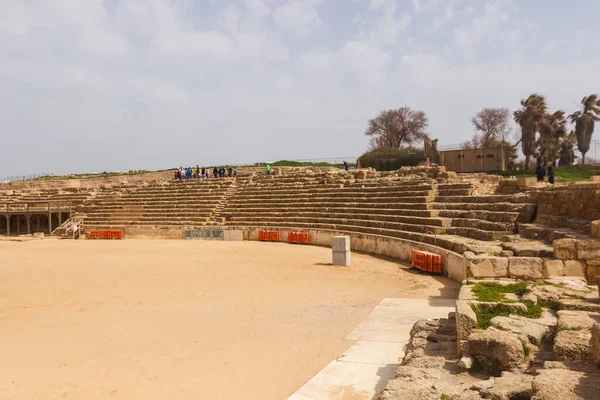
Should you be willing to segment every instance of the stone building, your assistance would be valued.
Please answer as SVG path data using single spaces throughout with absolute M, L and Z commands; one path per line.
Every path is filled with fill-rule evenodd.
M 445 166 L 448 171 L 461 172 L 489 172 L 506 171 L 508 168 L 508 151 L 500 146 L 495 148 L 464 149 L 443 151 L 440 152 L 440 165 Z

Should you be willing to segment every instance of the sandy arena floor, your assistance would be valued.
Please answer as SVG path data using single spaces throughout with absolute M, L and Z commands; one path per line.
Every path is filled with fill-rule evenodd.
M 401 264 L 353 253 L 353 266 L 348 268 L 330 266 L 331 250 L 319 247 L 253 242 L 216 242 L 161 240 L 89 241 L 63 241 L 47 239 L 22 243 L 0 241 L 0 399 L 237 399 L 285 399 L 352 344 L 342 339 L 385 297 L 456 297 L 459 285 L 446 279 L 414 274 Z

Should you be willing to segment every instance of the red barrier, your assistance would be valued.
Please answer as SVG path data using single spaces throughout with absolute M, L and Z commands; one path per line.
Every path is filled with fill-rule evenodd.
M 87 236 L 88 239 L 122 239 L 123 237 L 123 230 L 89 230 Z
M 259 230 L 258 233 L 258 240 L 261 241 L 280 241 L 280 232 L 278 231 L 269 231 Z
M 411 252 L 411 265 L 416 268 L 420 269 L 427 272 L 438 273 L 442 273 L 441 257 L 440 255 L 424 251 L 418 251 L 413 249 Z
M 308 233 L 302 232 L 289 232 L 288 235 L 288 241 L 289 243 L 308 244 Z

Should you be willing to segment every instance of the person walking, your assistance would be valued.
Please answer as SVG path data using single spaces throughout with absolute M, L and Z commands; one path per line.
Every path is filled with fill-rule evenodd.
M 547 165 L 547 171 L 548 181 L 550 184 L 554 184 L 555 180 L 554 169 L 552 162 L 548 162 Z
M 217 167 L 216 166 L 213 168 L 213 172 L 214 178 L 218 178 L 219 174 L 219 171 Z
M 234 179 L 237 179 L 237 169 L 235 166 L 233 169 L 233 175 Z
M 269 164 L 267 164 L 266 167 L 266 171 L 267 175 L 270 175 L 270 172 L 271 168 Z
M 232 177 L 232 171 L 233 171 L 231 167 L 228 167 L 227 169 L 228 177 Z
M 544 178 L 546 174 L 545 168 L 544 167 L 542 163 L 540 162 L 537 167 L 535 173 L 536 173 L 537 181 L 540 182 L 544 182 Z
M 343 162 L 345 172 L 346 171 L 350 170 L 349 169 L 349 165 L 347 161 L 345 159 Z
M 201 175 L 200 178 L 204 180 L 205 176 L 205 169 L 203 166 L 200 171 L 201 171 Z

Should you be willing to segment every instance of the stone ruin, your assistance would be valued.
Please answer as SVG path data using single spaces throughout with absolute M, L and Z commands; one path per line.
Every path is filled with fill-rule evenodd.
M 175 182 L 169 172 L 119 178 L 0 185 L 0 203 L 43 200 L 70 201 L 74 211 L 84 215 L 87 228 L 124 228 L 126 236 L 183 237 L 186 229 L 242 229 L 247 240 L 259 229 L 310 232 L 311 242 L 319 245 L 319 235 L 349 235 L 360 250 L 407 260 L 412 247 L 419 246 L 442 256 L 446 276 L 463 282 L 455 312 L 446 319 L 416 323 L 395 380 L 389 382 L 380 399 L 600 399 L 600 378 L 596 364 L 600 359 L 600 305 L 595 285 L 600 274 L 600 182 L 593 181 L 549 186 L 532 185 L 527 179 L 511 180 L 484 174 L 456 174 L 436 166 L 407 168 L 385 173 L 367 169 L 347 171 L 323 168 L 274 168 L 269 177 L 259 168 L 239 169 L 238 180 L 228 178 Z M 0 205 L 0 235 L 12 220 L 3 215 Z

